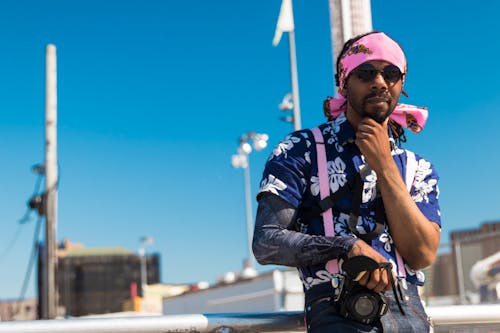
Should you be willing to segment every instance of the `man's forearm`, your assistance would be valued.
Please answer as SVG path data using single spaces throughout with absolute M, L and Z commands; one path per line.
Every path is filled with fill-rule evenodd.
M 330 260 L 346 254 L 350 251 L 356 239 L 349 237 L 331 237 L 307 235 L 303 233 L 288 229 L 289 225 L 295 220 L 296 209 L 285 201 L 277 196 L 268 194 L 262 197 L 259 203 L 257 214 L 253 243 L 253 248 L 254 254 L 258 262 L 262 264 L 276 264 L 294 267 L 307 266 L 326 262 Z
M 398 250 L 411 268 L 418 269 L 426 267 L 432 263 L 435 259 L 439 242 L 439 227 L 430 221 L 422 213 L 409 194 L 397 167 L 391 154 L 390 144 L 387 134 L 387 120 L 381 124 L 366 116 L 358 125 L 355 141 L 370 168 L 376 172 L 378 184 L 383 200 L 391 235 Z
M 396 247 L 403 257 L 413 269 L 419 269 L 427 267 L 434 261 L 436 256 L 440 238 L 439 226 L 426 218 L 418 208 L 408 192 L 406 186 L 401 177 L 395 164 L 377 173 L 378 182 L 383 200 L 391 235 L 396 245 Z

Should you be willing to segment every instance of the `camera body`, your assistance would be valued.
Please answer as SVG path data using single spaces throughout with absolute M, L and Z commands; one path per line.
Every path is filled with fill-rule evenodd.
M 339 295 L 339 313 L 346 318 L 366 324 L 371 324 L 376 321 L 387 312 L 388 307 L 382 295 L 358 284 L 356 281 L 349 281 L 346 279 L 343 284 L 342 289 Z
M 357 282 L 356 278 L 362 271 L 370 272 L 380 267 L 378 263 L 366 256 L 356 256 L 344 261 L 342 265 L 342 269 L 344 273 L 341 280 L 343 282 L 338 284 L 338 291 L 336 295 L 335 300 L 339 306 L 339 313 L 346 318 L 366 324 L 371 324 L 376 321 L 382 316 L 387 313 L 388 307 L 383 295 L 367 288 L 361 285 Z M 391 267 L 389 263 L 388 267 Z

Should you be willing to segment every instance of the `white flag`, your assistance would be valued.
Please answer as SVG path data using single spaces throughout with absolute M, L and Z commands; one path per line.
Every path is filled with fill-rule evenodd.
M 273 47 L 279 44 L 281 37 L 283 32 L 289 32 L 294 31 L 294 23 L 292 5 L 292 0 L 282 0 L 279 16 L 274 37 L 273 42 Z

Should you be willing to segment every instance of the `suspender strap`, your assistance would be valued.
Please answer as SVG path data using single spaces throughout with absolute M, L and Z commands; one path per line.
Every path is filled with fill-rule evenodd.
M 319 184 L 320 190 L 320 194 L 321 200 L 330 196 L 329 180 L 328 178 L 326 154 L 325 146 L 323 136 L 318 127 L 311 129 L 315 139 L 317 152 L 317 161 Z M 322 213 L 325 236 L 335 236 L 334 226 L 333 215 L 331 207 Z M 335 274 L 339 272 L 338 265 L 338 261 L 335 259 L 329 261 L 326 266 L 327 269 L 330 273 Z

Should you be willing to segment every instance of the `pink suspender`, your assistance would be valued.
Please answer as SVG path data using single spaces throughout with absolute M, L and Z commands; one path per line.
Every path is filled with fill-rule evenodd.
M 318 178 L 319 185 L 320 189 L 320 195 L 321 199 L 327 198 L 330 194 L 329 182 L 327 170 L 327 166 L 325 146 L 323 136 L 318 127 L 312 129 L 313 134 L 316 142 L 317 156 Z M 331 207 L 322 213 L 325 236 L 335 236 L 333 216 Z M 338 261 L 334 259 L 328 262 L 326 266 L 327 269 L 330 273 L 335 274 L 339 272 L 338 265 Z
M 315 139 L 317 152 L 318 179 L 321 199 L 327 198 L 330 194 L 329 181 L 327 169 L 326 151 L 323 136 L 319 128 L 317 127 L 311 130 Z M 409 193 L 410 192 L 417 169 L 417 163 L 414 153 L 406 150 L 407 157 L 405 181 Z M 331 207 L 322 213 L 325 236 L 335 236 L 333 216 Z M 395 251 L 399 278 L 406 278 L 406 273 L 402 257 L 397 249 Z M 330 273 L 335 274 L 339 272 L 338 265 L 338 260 L 334 259 L 328 262 L 326 266 L 327 269 Z

